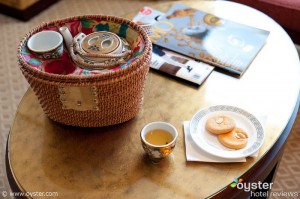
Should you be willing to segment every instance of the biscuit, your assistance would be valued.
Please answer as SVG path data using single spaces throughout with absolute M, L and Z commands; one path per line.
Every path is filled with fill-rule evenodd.
M 227 133 L 231 131 L 235 128 L 236 124 L 234 120 L 231 118 L 227 116 L 223 115 L 217 115 L 209 118 L 208 119 L 206 122 L 205 126 L 208 131 L 214 134 L 220 134 Z
M 242 129 L 237 127 L 237 128 L 228 133 L 218 135 L 218 140 L 219 138 L 220 143 L 229 148 L 234 149 L 240 149 L 244 148 L 247 144 L 248 140 L 248 134 Z

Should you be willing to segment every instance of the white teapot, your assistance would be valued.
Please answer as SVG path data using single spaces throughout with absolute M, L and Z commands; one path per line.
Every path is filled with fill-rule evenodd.
M 104 31 L 94 32 L 90 34 L 86 35 L 83 33 L 78 33 L 73 39 L 67 27 L 61 27 L 60 30 L 65 40 L 66 45 L 69 47 L 69 52 L 73 61 L 78 65 L 83 68 L 94 69 L 107 69 L 126 62 L 130 58 L 131 54 L 130 46 L 126 40 L 111 32 Z

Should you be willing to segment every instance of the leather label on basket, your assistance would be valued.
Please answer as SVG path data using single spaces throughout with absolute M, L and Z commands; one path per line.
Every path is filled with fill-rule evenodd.
M 71 109 L 79 111 L 94 110 L 98 110 L 98 98 L 97 87 L 95 86 L 78 87 L 64 86 L 60 86 L 58 87 L 60 98 L 61 103 L 62 101 L 62 109 Z

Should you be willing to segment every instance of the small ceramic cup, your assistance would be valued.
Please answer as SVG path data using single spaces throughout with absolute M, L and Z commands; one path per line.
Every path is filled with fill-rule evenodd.
M 63 39 L 62 35 L 58 32 L 49 30 L 45 30 L 37 33 L 33 35 L 28 39 L 27 46 L 28 48 L 33 54 L 42 59 L 56 59 L 61 57 L 63 53 Z
M 152 163 L 159 163 L 160 161 L 171 153 L 175 147 L 177 138 L 178 137 L 178 133 L 175 127 L 169 123 L 163 122 L 157 121 L 159 122 L 154 122 L 150 123 L 143 127 L 141 131 L 141 138 L 142 146 L 145 151 L 150 159 Z M 160 130 L 169 132 L 171 135 L 171 139 L 169 136 L 169 140 L 167 143 L 161 144 L 157 144 L 151 143 L 149 139 L 147 141 L 147 137 L 150 138 L 146 135 L 149 133 L 153 133 L 153 131 L 158 131 L 156 137 L 158 139 L 163 138 L 159 136 L 165 136 L 165 134 L 163 133 L 159 133 L 162 131 Z

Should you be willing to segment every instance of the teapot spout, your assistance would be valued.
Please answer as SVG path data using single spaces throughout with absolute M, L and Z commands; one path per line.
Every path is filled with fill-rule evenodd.
M 68 28 L 69 27 L 62 26 L 64 27 L 60 27 L 59 30 L 60 34 L 61 33 L 63 37 L 68 51 L 70 52 L 70 46 L 71 46 L 73 42 L 73 38 Z

